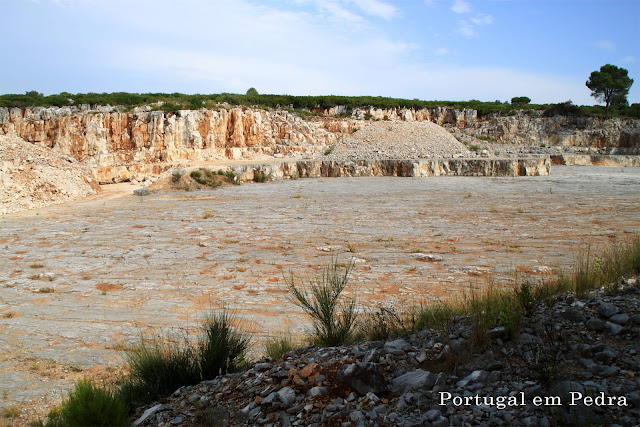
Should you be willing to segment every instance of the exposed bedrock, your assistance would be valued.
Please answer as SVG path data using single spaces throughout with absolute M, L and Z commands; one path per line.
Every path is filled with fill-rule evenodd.
M 260 173 L 271 180 L 306 178 L 331 177 L 393 176 L 402 177 L 455 176 L 543 176 L 549 174 L 550 166 L 549 156 L 537 156 L 539 157 L 496 159 L 472 158 L 440 159 L 401 160 L 396 159 L 382 160 L 358 160 L 336 161 L 303 160 L 297 161 L 287 161 L 258 164 L 245 164 L 234 166 L 234 170 L 239 176 L 241 181 L 253 181 Z
M 16 136 L 35 144 L 51 148 L 63 155 L 70 156 L 92 168 L 99 180 L 122 180 L 130 173 L 157 174 L 179 163 L 200 163 L 219 160 L 264 160 L 275 157 L 311 158 L 343 138 L 373 122 L 363 118 L 378 120 L 427 121 L 442 125 L 450 125 L 476 136 L 508 144 L 609 147 L 619 154 L 634 154 L 640 150 L 640 120 L 614 118 L 556 117 L 547 118 L 538 114 L 503 117 L 499 115 L 479 116 L 475 110 L 459 110 L 443 107 L 431 109 L 354 109 L 348 118 L 329 116 L 348 112 L 344 107 L 316 111 L 319 115 L 304 119 L 287 111 L 241 107 L 212 110 L 187 110 L 166 114 L 161 111 L 151 111 L 148 107 L 135 109 L 131 112 L 121 112 L 115 107 L 94 107 L 82 106 L 57 108 L 0 108 L 0 135 Z

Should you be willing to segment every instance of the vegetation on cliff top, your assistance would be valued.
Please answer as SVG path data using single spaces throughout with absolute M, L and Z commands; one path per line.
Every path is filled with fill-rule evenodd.
M 227 104 L 233 106 L 255 106 L 269 108 L 281 108 L 307 112 L 339 106 L 343 106 L 350 110 L 354 108 L 371 107 L 388 109 L 397 108 L 412 108 L 416 109 L 427 108 L 446 107 L 477 110 L 480 116 L 495 113 L 506 115 L 514 115 L 518 110 L 529 111 L 544 111 L 546 116 L 559 115 L 584 116 L 606 116 L 606 106 L 576 106 L 569 101 L 557 104 L 532 104 L 524 102 L 528 97 L 514 97 L 511 103 L 507 101 L 482 102 L 477 100 L 461 101 L 427 101 L 416 99 L 408 99 L 366 96 L 303 96 L 264 94 L 250 91 L 246 94 L 236 94 L 226 93 L 205 95 L 201 94 L 190 95 L 178 93 L 148 93 L 142 94 L 125 92 L 73 94 L 66 92 L 46 96 L 36 91 L 31 91 L 24 94 L 10 94 L 0 95 L 0 107 L 18 107 L 22 108 L 36 106 L 49 107 L 54 106 L 59 107 L 77 105 L 104 105 L 121 106 L 127 109 L 144 105 L 157 105 L 157 109 L 170 113 L 183 109 L 215 108 L 220 104 Z M 640 104 L 614 105 L 610 107 L 609 115 L 617 117 L 640 118 Z

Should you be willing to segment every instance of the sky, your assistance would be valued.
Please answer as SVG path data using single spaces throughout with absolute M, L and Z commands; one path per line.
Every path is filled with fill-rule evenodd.
M 262 94 L 376 96 L 429 100 L 454 100 L 506 101 L 516 96 L 528 96 L 535 103 L 556 103 L 570 100 L 579 105 L 596 104 L 585 84 L 591 72 L 608 63 L 627 69 L 635 82 L 629 94 L 629 103 L 640 103 L 640 0 L 188 0 L 0 0 L 0 94 L 36 91 L 46 94 L 99 92 L 244 93 L 253 86 Z

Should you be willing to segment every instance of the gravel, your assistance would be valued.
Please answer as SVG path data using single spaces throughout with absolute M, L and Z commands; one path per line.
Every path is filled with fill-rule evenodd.
M 431 122 L 378 121 L 370 124 L 354 132 L 348 137 L 336 144 L 328 155 L 319 155 L 322 160 L 372 159 L 399 159 L 470 157 L 471 153 L 467 148 L 442 127 Z
M 27 142 L 20 138 L 0 136 L 0 215 L 26 209 L 31 209 L 71 201 L 95 193 L 93 186 L 98 186 L 92 179 L 92 174 L 88 167 L 81 164 L 74 159 L 60 154 L 50 149 Z

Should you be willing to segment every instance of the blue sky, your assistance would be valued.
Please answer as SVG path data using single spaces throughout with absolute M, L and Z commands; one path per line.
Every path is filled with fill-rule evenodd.
M 126 92 L 243 93 L 252 86 L 262 93 L 305 95 L 368 95 L 430 100 L 508 100 L 515 96 L 528 96 L 536 103 L 562 102 L 570 99 L 577 104 L 595 104 L 585 83 L 590 73 L 608 62 L 627 69 L 635 82 L 629 94 L 629 103 L 640 102 L 640 0 L 215 0 L 0 0 L 0 93 L 23 93 L 32 89 L 48 94 L 63 92 Z

